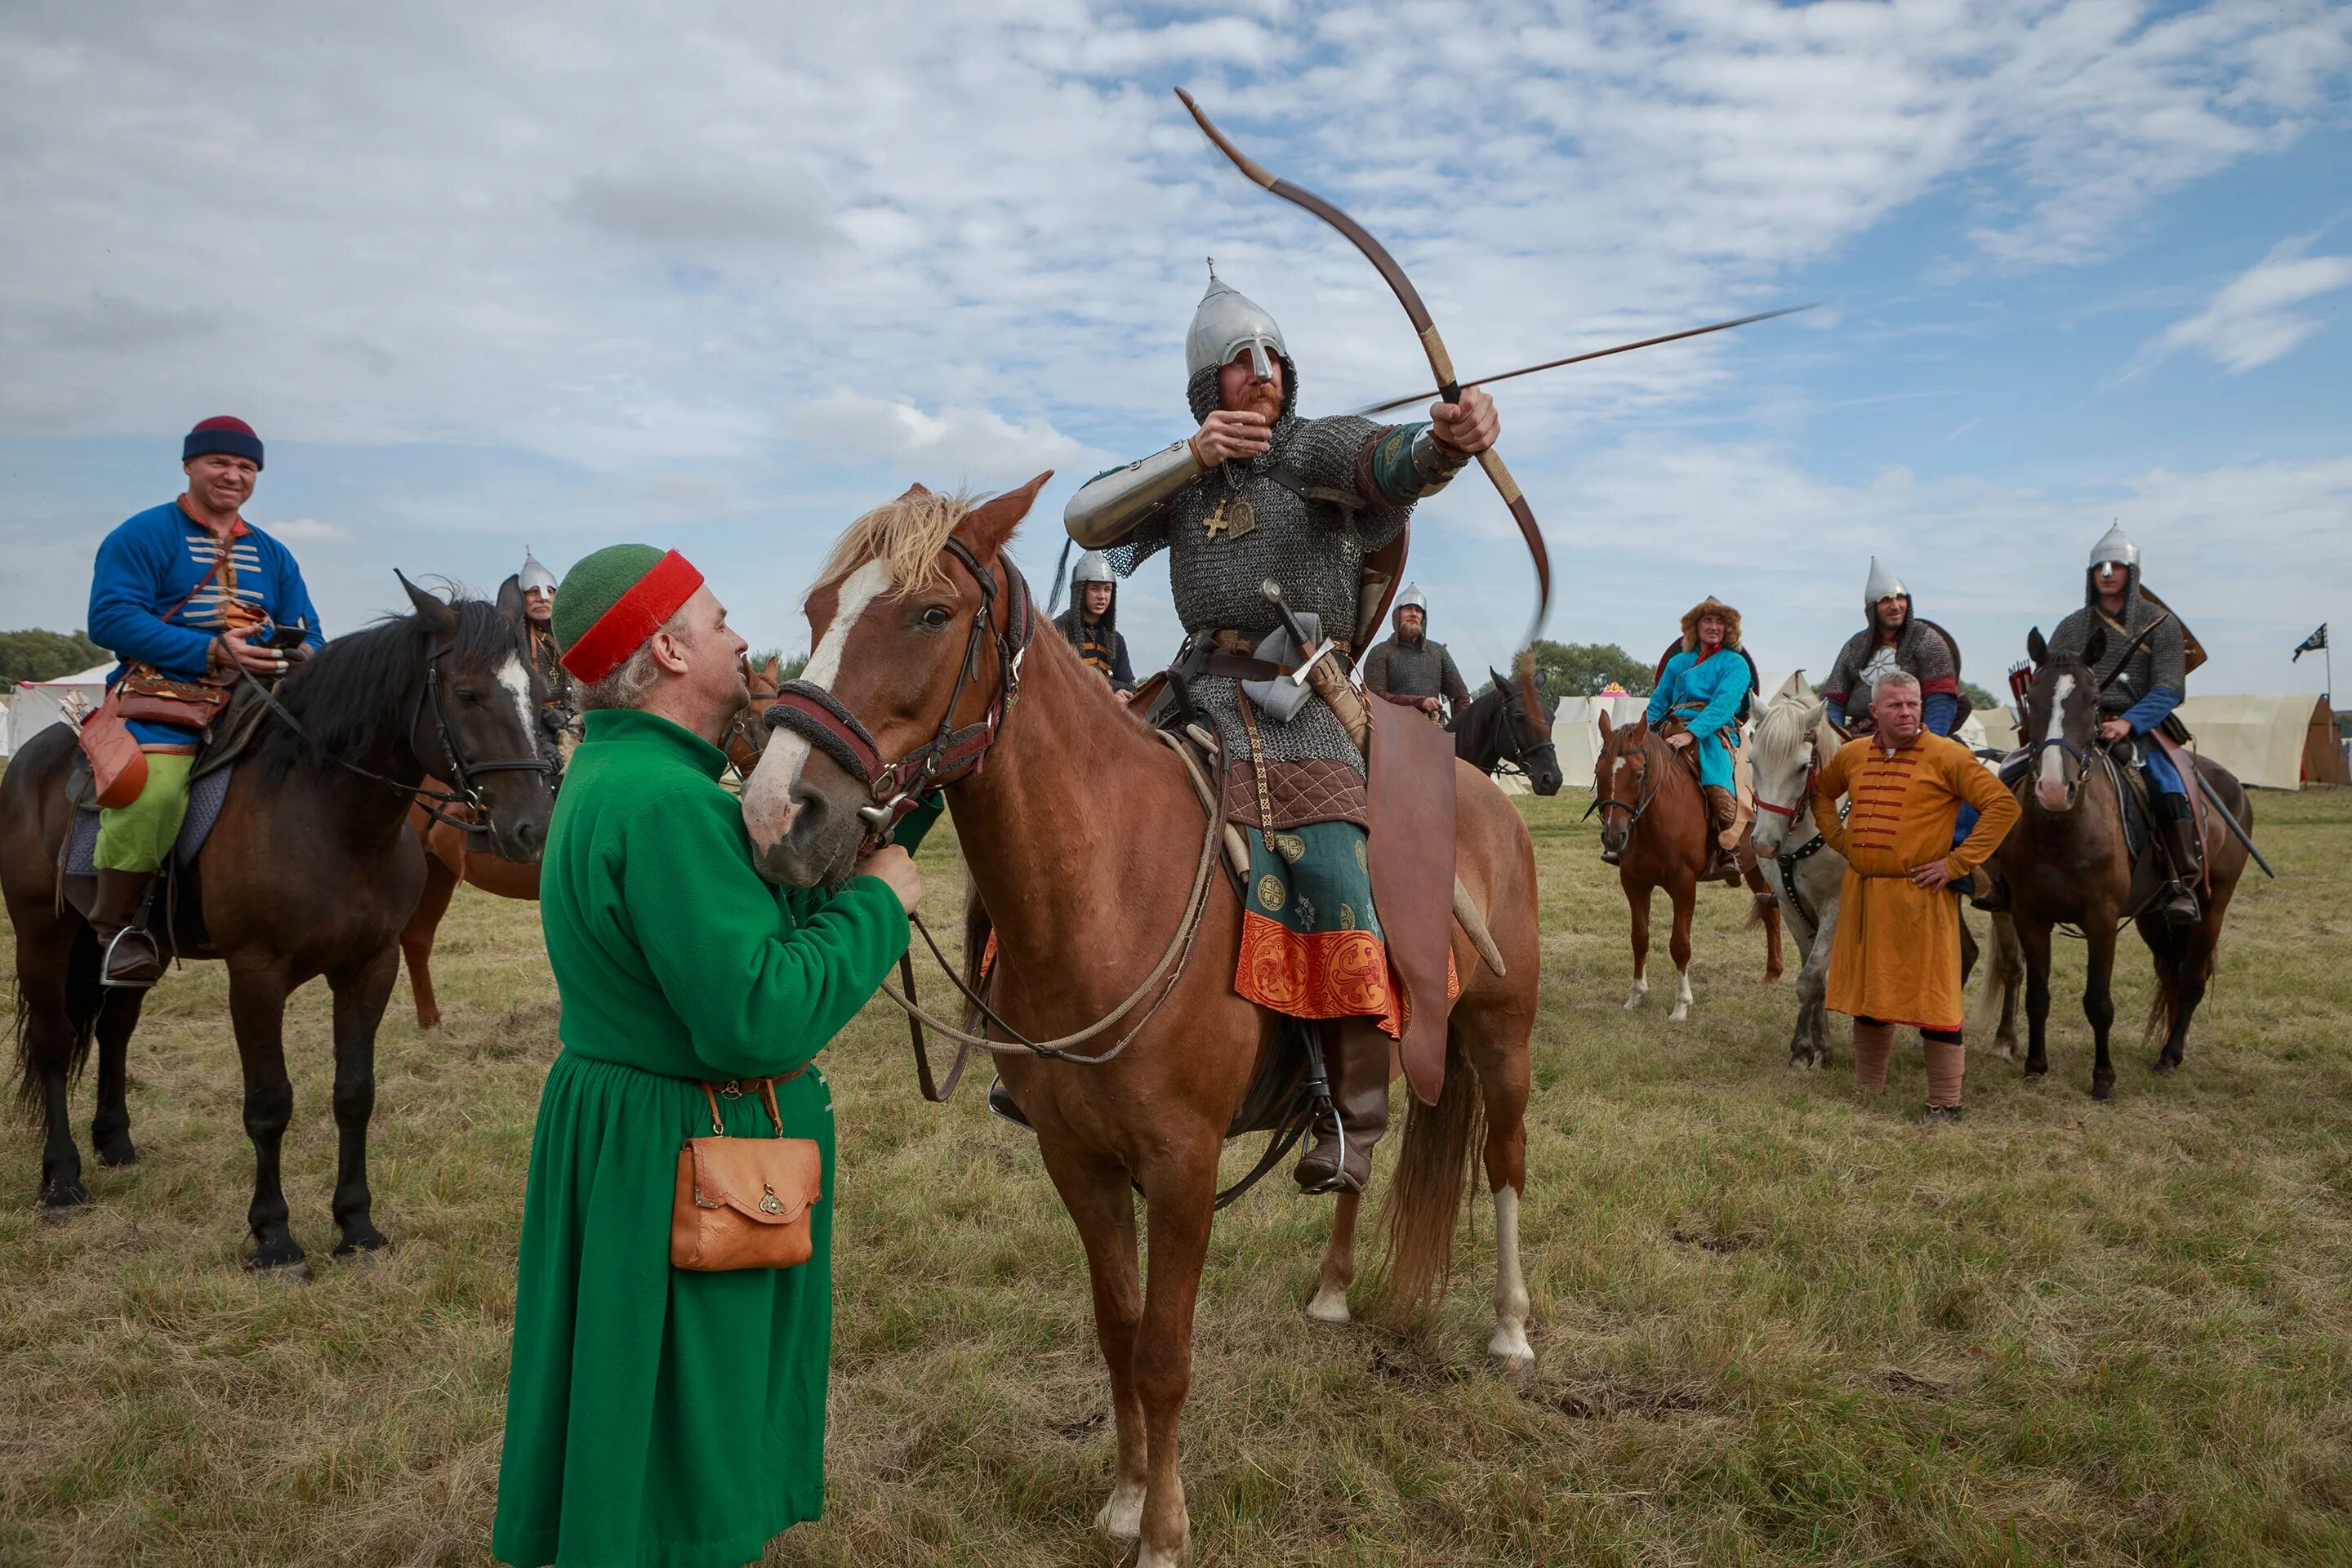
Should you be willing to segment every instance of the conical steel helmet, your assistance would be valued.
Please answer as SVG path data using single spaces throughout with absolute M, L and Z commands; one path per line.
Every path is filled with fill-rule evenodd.
M 2088 568 L 2095 569 L 2104 563 L 2112 563 L 2134 569 L 2139 564 L 2139 550 L 2124 532 L 2118 524 L 2113 525 L 2092 550 L 2087 563 Z
M 1260 381 L 1272 380 L 1274 357 L 1288 357 L 1280 329 L 1267 311 L 1216 278 L 1212 261 L 1209 286 L 1197 308 L 1186 337 L 1187 379 L 1208 368 L 1222 367 L 1245 348 L 1249 351 L 1254 374 Z
M 524 594 L 543 590 L 551 593 L 557 588 L 557 580 L 552 573 L 536 559 L 527 546 L 525 561 L 518 574 L 518 585 Z
M 1865 605 L 1874 607 L 1880 600 L 1892 596 L 1910 597 L 1909 591 L 1900 579 L 1873 554 L 1865 587 Z
M 1427 611 L 1427 600 L 1416 584 L 1408 584 L 1396 598 L 1395 608 L 1399 610 L 1409 607 L 1423 609 L 1425 616 Z
M 1107 557 L 1101 551 L 1088 550 L 1081 555 L 1073 572 L 1072 578 L 1073 584 L 1082 584 L 1095 583 L 1112 583 L 1115 579 Z

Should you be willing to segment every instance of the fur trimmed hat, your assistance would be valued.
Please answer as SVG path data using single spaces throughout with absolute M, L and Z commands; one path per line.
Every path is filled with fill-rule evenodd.
M 1710 595 L 1684 614 L 1681 622 L 1681 645 L 1684 651 L 1694 650 L 1698 647 L 1697 626 L 1701 618 L 1709 614 L 1719 616 L 1726 624 L 1724 647 L 1738 649 L 1741 643 L 1741 616 L 1737 609 Z
M 564 668 L 581 681 L 593 686 L 620 666 L 677 612 L 705 581 L 702 574 L 677 552 L 642 544 L 617 544 L 594 552 L 574 564 L 561 582 L 551 622 Z

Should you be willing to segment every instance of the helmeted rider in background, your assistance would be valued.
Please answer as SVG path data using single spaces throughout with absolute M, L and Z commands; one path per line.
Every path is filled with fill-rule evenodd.
M 1070 584 L 1071 605 L 1054 623 L 1087 665 L 1103 675 L 1122 700 L 1135 690 L 1136 685 L 1124 637 L 1117 629 L 1117 583 L 1108 563 L 1099 551 L 1087 550 L 1073 570 Z
M 1832 722 L 1843 731 L 1859 735 L 1870 732 L 1870 688 L 1881 673 L 1896 668 L 1906 672 L 1920 681 L 1926 730 L 1938 736 L 1950 737 L 1963 718 L 1955 649 L 1940 629 L 1916 618 L 1910 592 L 1901 580 L 1873 555 L 1864 593 L 1865 627 L 1844 643 L 1826 680 L 1819 688 Z
M 2062 619 L 2047 645 L 2052 655 L 2084 656 L 2094 630 L 2105 631 L 2105 655 L 2093 672 L 2100 714 L 2099 738 L 2126 760 L 2140 764 L 2152 785 L 2160 841 L 2171 874 L 2160 908 L 2166 921 L 2178 924 L 2194 923 L 2200 916 L 2195 888 L 2201 864 L 2198 836 L 2185 786 L 2170 757 L 2147 737 L 2171 715 L 2185 697 L 2187 640 L 2179 619 L 2143 594 L 2139 551 L 2117 525 L 2110 528 L 2090 552 L 2083 607 Z
M 98 549 L 87 618 L 89 636 L 121 660 L 107 680 L 114 700 L 130 703 L 140 690 L 208 689 L 222 700 L 241 671 L 272 679 L 324 641 L 318 616 L 293 554 L 278 541 L 241 518 L 263 465 L 263 443 L 245 421 L 222 416 L 199 422 L 183 440 L 184 494 L 124 521 Z M 146 928 L 147 893 L 176 842 L 188 805 L 191 769 L 204 732 L 182 725 L 131 719 L 127 727 L 144 756 L 145 783 L 131 804 L 101 811 L 96 850 L 97 894 L 90 922 L 103 947 L 103 984 L 151 986 L 163 971 L 160 949 Z
M 545 718 L 550 730 L 560 731 L 572 728 L 578 716 L 578 701 L 571 674 L 562 666 L 551 626 L 557 587 L 556 576 L 526 548 L 526 559 L 516 577 L 524 600 L 526 656 L 545 684 Z
M 1752 674 L 1748 660 L 1739 655 L 1741 617 L 1736 609 L 1709 595 L 1683 616 L 1681 647 L 1668 658 L 1646 710 L 1647 723 L 1655 730 L 1670 717 L 1680 720 L 1683 729 L 1667 739 L 1676 749 L 1696 748 L 1700 781 L 1716 830 L 1714 873 L 1737 881 L 1738 874 L 1736 834 L 1737 808 L 1733 749 L 1738 735 L 1738 713 L 1750 691 Z
M 1469 700 L 1469 692 L 1445 645 L 1427 639 L 1427 600 L 1416 584 L 1408 584 L 1397 598 L 1391 616 L 1392 636 L 1371 647 L 1361 663 L 1365 689 L 1401 704 L 1413 706 L 1436 717 L 1441 711 L 1441 697 L 1457 716 Z
M 1193 703 L 1214 723 L 1227 760 L 1223 810 L 1247 842 L 1251 861 L 1236 992 L 1274 1011 L 1328 1022 L 1321 1035 L 1339 1128 L 1321 1120 L 1296 1174 L 1305 1189 L 1360 1191 L 1369 1178 L 1371 1146 L 1386 1127 L 1391 1041 L 1402 1032 L 1402 989 L 1392 972 L 1368 877 L 1366 759 L 1328 704 L 1310 693 L 1285 717 L 1244 698 L 1241 683 L 1270 679 L 1280 616 L 1260 589 L 1271 579 L 1310 627 L 1351 657 L 1360 637 L 1366 559 L 1400 536 L 1414 502 L 1442 488 L 1498 433 L 1492 401 L 1475 388 L 1431 409 L 1431 423 L 1388 426 L 1360 417 L 1300 418 L 1297 368 L 1272 316 L 1217 279 L 1213 272 L 1186 338 L 1187 396 L 1198 430 L 1160 452 L 1095 478 L 1070 500 L 1065 524 L 1079 545 L 1103 551 L 1120 577 L 1165 549 L 1176 610 L 1189 637 L 1179 664 Z

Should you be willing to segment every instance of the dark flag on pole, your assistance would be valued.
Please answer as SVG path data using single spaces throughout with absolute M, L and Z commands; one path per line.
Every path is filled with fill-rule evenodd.
M 2328 647 L 2327 626 L 2324 623 L 2294 648 L 2291 662 L 2299 661 L 2301 655 L 2306 652 L 2326 650 Z

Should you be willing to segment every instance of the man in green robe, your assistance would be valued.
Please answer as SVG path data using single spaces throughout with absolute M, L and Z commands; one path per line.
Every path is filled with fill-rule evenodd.
M 779 889 L 756 875 L 736 799 L 717 782 L 727 758 L 715 742 L 744 698 L 742 641 L 696 570 L 676 552 L 621 544 L 585 557 L 561 584 L 552 628 L 583 698 L 585 733 L 568 771 L 542 862 L 540 910 L 561 1003 L 561 1049 L 543 1088 L 530 1162 L 493 1552 L 509 1563 L 730 1568 L 758 1559 L 772 1536 L 820 1514 L 830 1336 L 834 1130 L 830 1089 L 812 1059 L 868 999 L 905 949 L 920 885 L 908 852 L 940 811 L 934 799 L 837 889 Z M 814 1257 L 795 1269 L 709 1272 L 674 1270 L 668 1260 L 670 1210 L 681 1143 L 712 1130 L 702 1082 L 716 1083 L 729 1135 L 772 1137 L 761 1100 L 740 1080 L 797 1074 L 775 1086 L 786 1136 L 815 1140 L 823 1152 L 824 1199 L 813 1210 Z

